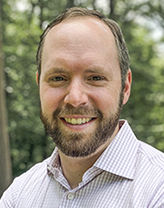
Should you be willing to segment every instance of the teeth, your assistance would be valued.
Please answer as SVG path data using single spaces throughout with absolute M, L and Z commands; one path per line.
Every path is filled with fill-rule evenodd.
M 66 122 L 74 125 L 78 125 L 83 124 L 88 122 L 93 118 L 77 118 L 79 119 L 71 118 L 64 118 Z
M 71 119 L 71 123 L 74 124 L 76 124 L 76 119 L 72 118 L 74 119 Z

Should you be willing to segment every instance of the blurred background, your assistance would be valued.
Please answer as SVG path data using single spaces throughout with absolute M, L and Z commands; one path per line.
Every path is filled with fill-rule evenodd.
M 0 196 L 12 179 L 24 172 L 36 163 L 41 161 L 49 156 L 54 148 L 54 144 L 46 134 L 39 117 L 40 113 L 38 90 L 35 80 L 36 65 L 35 56 L 40 37 L 47 24 L 51 21 L 60 13 L 66 9 L 73 6 L 84 7 L 91 9 L 96 9 L 104 14 L 108 17 L 117 21 L 122 29 L 128 47 L 131 60 L 131 67 L 133 75 L 133 79 L 131 97 L 129 101 L 124 107 L 121 117 L 128 120 L 136 135 L 139 139 L 151 145 L 164 152 L 164 0 L 72 0 L 0 0 Z

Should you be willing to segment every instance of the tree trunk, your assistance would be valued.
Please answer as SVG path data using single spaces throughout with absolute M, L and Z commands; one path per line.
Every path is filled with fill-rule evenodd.
M 74 0 L 68 0 L 67 3 L 67 4 L 66 8 L 70 8 L 76 6 L 74 4 Z
M 5 96 L 4 87 L 5 85 L 4 70 L 2 44 L 3 43 L 2 36 L 2 0 L 0 0 L 0 198 L 4 191 L 8 186 L 11 182 L 12 178 L 11 164 L 10 151 L 9 139 L 7 131 L 7 116 L 6 107 Z
M 115 20 L 115 10 L 116 0 L 110 0 L 109 2 L 110 14 L 110 18 L 114 20 Z

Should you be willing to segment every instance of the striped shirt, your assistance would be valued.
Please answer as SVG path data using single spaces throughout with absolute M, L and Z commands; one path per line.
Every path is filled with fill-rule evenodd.
M 122 127 L 121 128 L 114 139 L 92 167 L 86 171 L 81 182 L 77 188 L 71 189 L 62 172 L 59 161 L 59 157 L 57 148 L 55 149 L 50 158 L 47 159 L 31 168 L 31 169 L 14 180 L 12 184 L 3 195 L 0 204 L 0 208 L 83 208 L 147 208 L 164 208 L 164 154 L 149 145 L 137 140 L 129 125 L 126 121 L 121 120 L 120 123 Z

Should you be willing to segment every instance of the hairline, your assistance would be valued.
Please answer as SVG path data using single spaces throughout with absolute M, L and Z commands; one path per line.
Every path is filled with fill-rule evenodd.
M 123 56 L 121 53 L 121 49 L 120 44 L 118 39 L 119 37 L 117 33 L 120 33 L 122 40 L 125 42 L 124 39 L 122 32 L 118 24 L 114 21 L 105 17 L 104 15 L 98 12 L 93 10 L 94 11 L 93 14 L 91 9 L 89 14 L 89 12 L 85 13 L 85 9 L 83 9 L 83 13 L 79 10 L 77 10 L 80 13 L 73 13 L 67 14 L 65 11 L 64 16 L 60 15 L 53 21 L 50 23 L 44 31 L 41 37 L 41 40 L 38 48 L 37 55 L 37 62 L 41 64 L 39 66 L 38 64 L 39 79 L 40 81 L 41 70 L 41 66 L 42 56 L 45 40 L 49 32 L 57 25 L 58 25 L 63 22 L 73 18 L 84 17 L 91 17 L 97 19 L 98 19 L 106 25 L 110 30 L 113 35 L 115 42 L 117 53 L 117 59 L 119 64 L 121 76 L 122 86 L 122 88 L 124 88 L 125 76 L 127 73 L 127 69 L 125 74 L 123 70 L 124 70 L 122 65 L 124 60 L 123 59 L 122 60 Z M 128 54 L 127 48 L 128 47 L 124 46 L 126 51 L 127 51 L 127 58 L 129 59 Z M 74 11 L 80 8 L 72 8 L 75 9 Z M 126 45 L 126 43 L 122 43 L 124 44 L 122 45 Z M 129 60 L 127 61 L 129 65 Z M 116 32 L 116 30 L 120 30 L 118 31 Z M 63 16 L 62 17 L 62 18 L 59 17 Z M 116 28 L 113 27 L 117 26 L 116 27 Z

